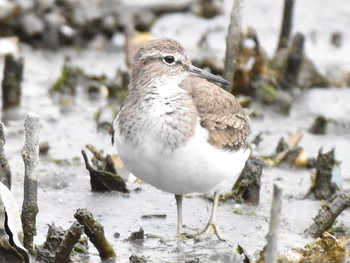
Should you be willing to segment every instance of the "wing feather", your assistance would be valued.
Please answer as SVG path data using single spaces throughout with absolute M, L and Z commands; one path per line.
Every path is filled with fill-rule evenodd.
M 204 79 L 194 76 L 192 76 L 185 79 L 180 85 L 183 89 L 187 90 L 192 97 L 196 106 L 201 119 L 201 126 L 209 130 L 209 143 L 219 148 L 223 148 L 229 150 L 237 150 L 245 143 L 250 132 L 249 117 L 234 96 L 214 84 L 209 82 Z

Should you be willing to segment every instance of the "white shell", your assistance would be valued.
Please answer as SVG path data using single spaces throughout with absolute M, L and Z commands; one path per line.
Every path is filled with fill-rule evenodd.
M 21 220 L 19 211 L 16 203 L 10 190 L 0 181 L 0 246 L 8 250 L 13 249 L 17 251 L 24 258 L 25 262 L 29 262 L 29 258 L 28 254 L 26 250 L 22 245 L 23 239 L 23 233 Z

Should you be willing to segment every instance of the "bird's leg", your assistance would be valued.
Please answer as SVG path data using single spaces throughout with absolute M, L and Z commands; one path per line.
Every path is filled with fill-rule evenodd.
M 177 228 L 177 233 L 176 238 L 179 239 L 183 239 L 185 237 L 184 234 L 183 224 L 182 217 L 182 203 L 183 197 L 184 196 L 175 194 L 176 203 L 177 207 L 177 217 L 178 221 Z
M 203 229 L 196 233 L 185 235 L 188 237 L 195 237 L 203 234 L 203 237 L 197 238 L 199 239 L 203 239 L 207 238 L 210 234 L 215 234 L 218 238 L 220 241 L 224 241 L 224 240 L 221 235 L 217 226 L 217 219 L 216 221 L 217 215 L 217 210 L 220 194 L 217 190 L 214 194 L 214 197 L 212 210 L 211 215 L 209 221 L 205 227 Z
M 186 238 L 186 236 L 184 233 L 183 225 L 182 220 L 182 204 L 183 196 L 181 195 L 175 194 L 176 203 L 177 207 L 177 220 L 178 218 L 177 227 L 177 233 L 175 237 L 176 238 L 172 237 L 171 238 L 162 236 L 155 234 L 148 234 L 146 235 L 150 238 L 159 238 L 164 242 L 175 240 L 181 240 Z

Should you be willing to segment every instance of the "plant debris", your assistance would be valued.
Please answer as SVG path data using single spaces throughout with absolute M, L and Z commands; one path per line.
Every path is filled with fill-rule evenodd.
M 243 203 L 248 204 L 255 206 L 259 204 L 260 199 L 261 177 L 263 169 L 263 162 L 259 159 L 254 157 L 248 160 L 239 177 L 238 178 L 231 191 L 232 195 L 232 199 L 239 203 Z
M 132 255 L 131 255 L 129 259 L 130 261 L 130 263 L 147 263 L 147 261 L 145 257 L 141 256 L 139 256 L 134 254 Z
M 78 221 L 80 224 L 84 226 L 84 232 L 89 238 L 89 239 L 94 245 L 99 252 L 101 259 L 113 258 L 117 256 L 113 248 L 106 238 L 104 234 L 104 229 L 102 225 L 96 220 L 93 217 L 93 216 L 88 210 L 84 209 L 78 209 L 75 214 L 74 216 Z
M 129 190 L 127 189 L 126 182 L 120 176 L 115 173 L 110 172 L 108 171 L 98 170 L 93 168 L 89 163 L 88 159 L 84 150 L 82 150 L 82 154 L 85 162 L 86 168 L 89 172 L 90 173 L 90 177 L 91 189 L 94 191 L 110 191 L 114 190 L 125 193 L 129 193 Z
M 51 92 L 56 92 L 60 94 L 64 97 L 64 95 L 76 95 L 78 87 L 83 87 L 86 92 L 92 96 L 98 94 L 100 94 L 110 98 L 114 98 L 123 99 L 127 96 L 128 92 L 127 87 L 129 83 L 129 72 L 118 70 L 115 78 L 108 78 L 102 74 L 101 76 L 88 74 L 80 67 L 73 65 L 70 57 L 65 57 L 64 63 L 62 67 L 61 74 L 57 80 L 53 83 L 50 89 Z
M 339 263 L 343 263 L 348 261 L 349 255 L 349 251 L 347 247 L 348 243 L 347 238 L 343 237 L 337 238 L 326 232 L 312 244 L 308 245 L 303 248 L 297 247 L 283 255 L 280 255 L 277 262 L 282 263 Z
M 63 262 L 68 262 L 69 258 L 75 258 L 80 257 L 88 252 L 88 247 L 87 238 L 85 237 L 80 238 L 82 231 L 81 225 L 80 225 L 75 222 L 72 225 L 70 229 L 66 231 L 61 227 L 57 226 L 53 223 L 48 225 L 48 230 L 44 244 L 36 247 L 36 259 L 40 262 L 50 262 L 54 263 Z M 67 246 L 67 242 L 70 244 Z
M 293 165 L 303 167 L 309 165 L 310 161 L 307 157 L 305 150 L 298 145 L 302 138 L 304 134 L 299 130 L 293 134 L 292 134 L 287 143 L 284 138 L 280 139 L 276 148 L 274 156 L 269 156 L 263 157 L 263 161 L 267 164 L 271 166 L 278 166 L 282 164 L 282 163 L 287 164 L 291 166 Z
M 127 240 L 130 241 L 144 241 L 145 236 L 144 231 L 141 227 L 138 231 L 132 232 L 130 236 Z
M 308 195 L 314 195 L 318 199 L 323 199 L 328 200 L 336 191 L 340 189 L 342 184 L 342 180 L 341 175 L 338 168 L 340 164 L 335 158 L 334 149 L 326 153 L 322 153 L 322 147 L 318 154 L 315 165 L 316 171 L 313 181 L 313 183 L 309 191 Z
M 149 214 L 145 215 L 141 215 L 143 216 L 140 218 L 144 219 L 159 218 L 166 218 L 166 214 Z
M 323 204 L 317 215 L 313 219 L 314 222 L 305 232 L 309 235 L 315 238 L 321 236 L 323 232 L 329 229 L 333 224 L 336 218 L 346 209 L 350 207 L 350 197 L 349 193 L 343 192 L 339 192 L 333 196 L 326 204 Z

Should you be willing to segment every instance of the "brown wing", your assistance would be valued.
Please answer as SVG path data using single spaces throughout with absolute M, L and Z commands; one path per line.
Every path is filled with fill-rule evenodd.
M 198 77 L 192 76 L 186 79 L 179 85 L 190 93 L 193 98 L 201 119 L 201 126 L 208 129 L 210 134 L 209 143 L 219 148 L 223 148 L 229 150 L 238 149 L 244 144 L 250 132 L 249 117 L 233 95 L 229 93 L 212 83 Z

